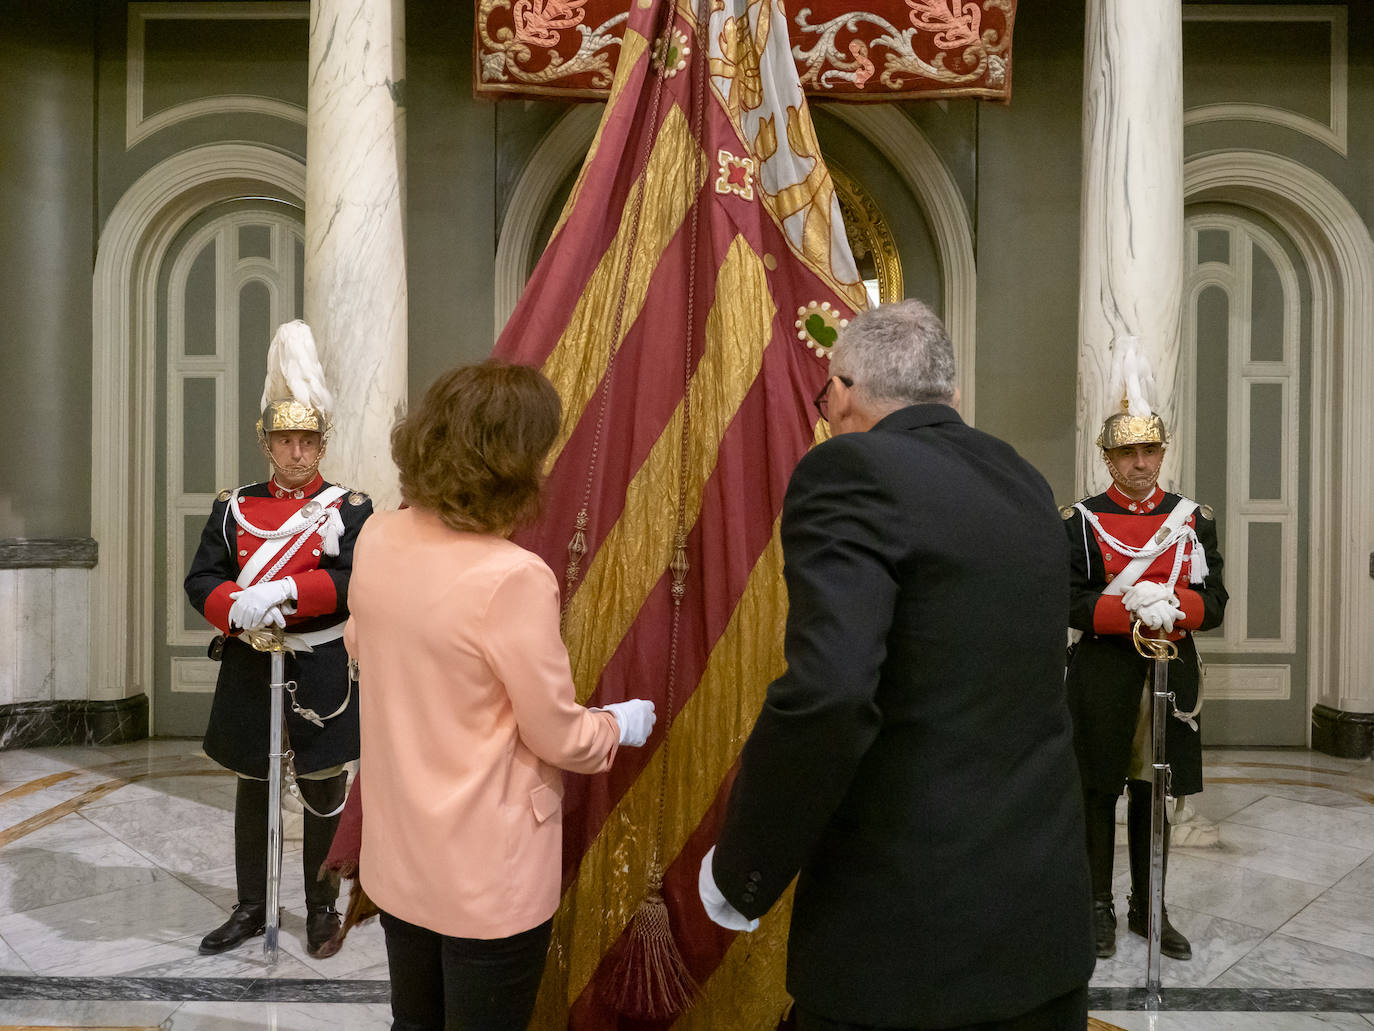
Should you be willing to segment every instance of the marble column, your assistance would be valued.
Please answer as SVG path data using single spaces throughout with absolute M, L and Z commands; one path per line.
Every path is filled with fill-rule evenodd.
M 1085 51 L 1076 487 L 1081 495 L 1099 492 L 1110 482 L 1094 442 L 1105 416 L 1120 408 L 1120 385 L 1110 382 L 1114 353 L 1131 336 L 1152 368 L 1155 386 L 1149 400 L 1172 434 L 1178 434 L 1176 392 L 1184 249 L 1183 241 L 1181 0 L 1088 0 Z M 1161 482 L 1178 488 L 1182 446 L 1167 452 Z
M 394 508 L 399 500 L 396 471 L 389 455 L 389 434 L 396 417 L 405 411 L 407 395 L 407 297 L 404 237 L 404 0 L 312 0 L 310 23 L 306 174 L 305 319 L 312 327 L 335 399 L 334 431 L 323 467 L 325 478 L 371 493 L 377 508 Z

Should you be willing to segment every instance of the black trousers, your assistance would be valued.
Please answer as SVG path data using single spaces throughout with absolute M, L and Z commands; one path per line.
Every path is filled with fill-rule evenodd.
M 525 1031 L 534 1007 L 550 941 L 552 920 L 507 938 L 487 940 L 445 936 L 382 912 L 379 916 L 384 933 L 390 975 L 393 1031 Z
M 1021 1015 L 1003 1020 L 977 1023 L 942 1029 L 880 1029 L 866 1025 L 838 1022 L 808 1014 L 797 1008 L 796 1031 L 1085 1031 L 1088 1019 L 1088 1003 L 1087 984 L 1071 991 Z

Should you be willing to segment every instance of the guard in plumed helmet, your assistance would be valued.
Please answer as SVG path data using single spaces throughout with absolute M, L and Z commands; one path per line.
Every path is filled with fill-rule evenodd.
M 280 326 L 271 344 L 257 436 L 273 472 L 270 479 L 218 493 L 184 586 L 190 601 L 219 632 L 210 650 L 221 662 L 204 748 L 208 756 L 236 773 L 235 856 L 238 901 L 227 921 L 203 938 L 201 953 L 223 952 L 263 933 L 266 920 L 268 849 L 269 655 L 244 643 L 243 634 L 281 626 L 296 651 L 286 656 L 285 734 L 304 811 L 303 861 L 307 912 L 307 949 L 312 956 L 326 955 L 338 926 L 338 878 L 320 876 L 346 789 L 345 763 L 359 756 L 358 703 L 349 679 L 343 639 L 354 540 L 373 507 L 367 495 L 324 481 L 317 470 L 328 443 L 332 402 L 308 325 L 297 320 Z
M 1159 488 L 1158 478 L 1169 439 L 1163 420 L 1146 404 L 1138 375 L 1125 376 L 1122 410 L 1107 417 L 1096 441 L 1113 482 L 1106 491 L 1062 509 L 1071 556 L 1070 649 L 1067 686 L 1084 795 L 1098 957 L 1114 955 L 1116 922 L 1112 885 L 1116 802 L 1126 784 L 1131 892 L 1128 902 L 1128 928 L 1144 938 L 1148 915 L 1151 819 L 1151 662 L 1136 650 L 1131 631 L 1138 620 L 1145 636 L 1167 637 L 1178 646 L 1178 658 L 1168 663 L 1167 682 L 1174 701 L 1166 722 L 1165 753 L 1173 774 L 1168 793 L 1178 798 L 1202 790 L 1201 744 L 1197 720 L 1201 707 L 1199 662 L 1192 634 L 1219 625 L 1227 600 L 1213 509 Z M 1164 913 L 1160 951 L 1176 960 L 1190 959 L 1191 946 Z M 1167 824 L 1163 844 L 1167 871 Z

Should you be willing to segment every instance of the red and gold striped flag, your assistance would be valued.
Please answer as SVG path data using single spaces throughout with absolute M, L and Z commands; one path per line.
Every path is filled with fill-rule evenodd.
M 497 357 L 543 367 L 564 400 L 563 426 L 552 455 L 542 518 L 519 538 L 563 577 L 575 534 L 583 548 L 565 585 L 565 634 L 582 702 L 597 705 L 643 695 L 655 699 L 660 721 L 648 748 L 622 750 L 609 776 L 569 779 L 564 811 L 565 892 L 533 1027 L 616 1028 L 610 987 L 656 856 L 677 947 L 700 988 L 693 1006 L 672 1025 L 683 1028 L 772 1028 L 784 1009 L 783 962 L 789 905 L 778 906 L 754 935 L 736 936 L 709 923 L 696 896 L 697 866 L 714 839 L 734 764 L 770 681 L 780 672 L 786 606 L 776 525 L 789 475 L 822 429 L 811 401 L 828 378 L 828 348 L 851 313 L 866 302 L 789 49 L 781 0 L 725 4 L 703 0 L 635 0 L 614 85 L 592 147 L 555 232 L 496 348 Z

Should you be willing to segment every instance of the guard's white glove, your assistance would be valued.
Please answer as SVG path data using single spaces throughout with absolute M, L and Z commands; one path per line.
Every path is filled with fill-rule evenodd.
M 296 586 L 292 578 L 286 577 L 279 580 L 265 581 L 231 593 L 230 597 L 234 600 L 229 613 L 229 624 L 245 629 L 255 629 L 274 624 L 279 627 L 284 627 L 285 623 L 280 607 L 288 601 L 293 601 L 297 598 Z
M 705 855 L 700 866 L 699 879 L 699 895 L 708 916 L 713 922 L 729 930 L 750 932 L 759 927 L 759 920 L 747 918 L 732 906 L 719 890 L 712 871 L 712 860 L 716 846 L 712 846 Z
M 1143 606 L 1152 604 L 1161 600 L 1170 600 L 1172 604 L 1177 605 L 1177 599 L 1168 585 L 1151 581 L 1139 581 L 1132 584 L 1123 591 L 1122 598 L 1123 603 L 1126 608 L 1135 611 L 1140 610 Z
M 1166 598 L 1145 605 L 1135 610 L 1137 617 L 1147 626 L 1155 630 L 1173 631 L 1176 620 L 1181 620 L 1185 614 L 1177 605 Z
M 623 702 L 608 704 L 601 708 L 615 715 L 620 731 L 619 744 L 631 747 L 639 747 L 644 745 L 651 733 L 656 721 L 656 716 L 653 701 L 645 699 L 633 699 Z

